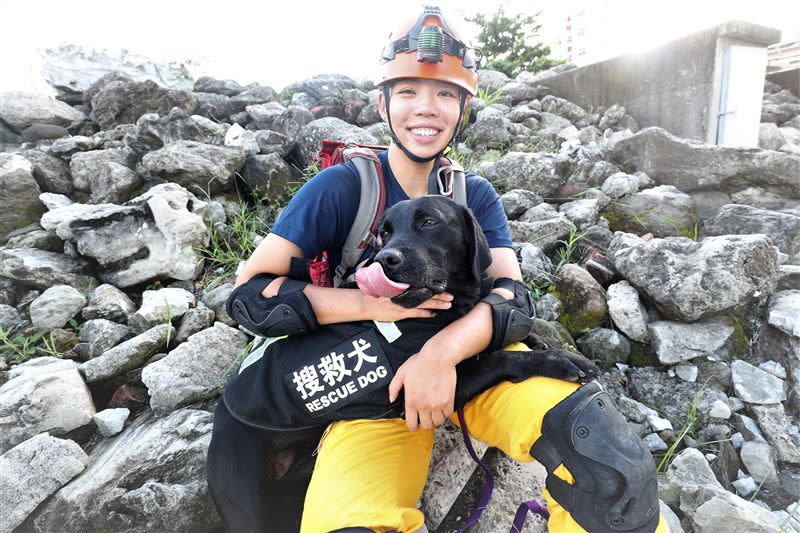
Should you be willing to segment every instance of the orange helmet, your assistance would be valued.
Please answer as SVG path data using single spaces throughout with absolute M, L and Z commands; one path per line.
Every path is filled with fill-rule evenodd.
M 426 6 L 419 17 L 406 21 L 389 35 L 389 41 L 383 50 L 382 59 L 382 75 L 378 85 L 401 78 L 422 78 L 449 82 L 463 89 L 473 97 L 477 92 L 477 76 L 478 64 L 470 42 L 465 42 L 462 33 L 455 24 L 448 24 L 438 7 Z

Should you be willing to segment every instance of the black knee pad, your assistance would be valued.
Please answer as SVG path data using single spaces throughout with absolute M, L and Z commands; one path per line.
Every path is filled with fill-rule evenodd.
M 530 454 L 545 466 L 548 473 L 546 486 L 552 497 L 567 510 L 575 521 L 585 529 L 594 533 L 653 533 L 659 522 L 659 503 L 655 464 L 648 450 L 633 432 L 607 392 L 596 382 L 592 382 L 577 390 L 547 412 L 544 418 L 541 437 L 532 446 Z M 570 484 L 552 474 L 562 462 L 574 477 L 576 483 Z

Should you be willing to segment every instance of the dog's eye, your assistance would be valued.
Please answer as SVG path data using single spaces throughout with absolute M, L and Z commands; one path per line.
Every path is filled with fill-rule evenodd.
M 379 238 L 382 244 L 388 240 L 390 236 L 390 232 L 386 230 L 382 230 L 379 234 Z
M 434 226 L 438 224 L 437 220 L 433 218 L 425 218 L 422 223 L 422 227 L 429 227 Z

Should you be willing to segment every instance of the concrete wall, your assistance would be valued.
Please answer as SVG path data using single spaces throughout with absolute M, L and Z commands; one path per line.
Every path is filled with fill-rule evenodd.
M 732 21 L 643 52 L 636 52 L 565 72 L 541 81 L 555 94 L 587 108 L 620 104 L 644 127 L 655 126 L 664 128 L 677 136 L 716 143 L 716 130 L 722 80 L 723 49 L 726 45 L 735 44 L 765 48 L 779 40 L 781 31 L 741 21 Z M 761 109 L 761 98 L 751 104 Z M 763 70 L 760 80 L 763 92 Z
M 767 74 L 766 79 L 792 92 L 796 96 L 800 96 L 800 67 L 798 67 L 793 69 Z

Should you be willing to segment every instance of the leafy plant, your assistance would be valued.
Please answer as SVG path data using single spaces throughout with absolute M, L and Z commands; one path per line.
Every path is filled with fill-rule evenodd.
M 560 240 L 556 242 L 563 244 L 564 246 L 558 250 L 559 261 L 554 271 L 558 273 L 562 267 L 570 262 L 577 247 L 577 243 L 584 238 L 590 233 L 590 229 L 578 235 L 577 230 L 573 225 L 566 240 Z
M 7 357 L 9 365 L 14 365 L 22 363 L 32 358 L 47 355 L 58 357 L 59 355 L 52 333 L 48 330 L 38 330 L 34 329 L 22 330 L 15 334 L 15 328 L 7 329 L 0 327 L 0 353 Z
M 499 90 L 493 92 L 489 92 L 488 89 L 483 88 L 479 88 L 477 96 L 488 106 L 499 102 L 502 98 L 501 94 Z

